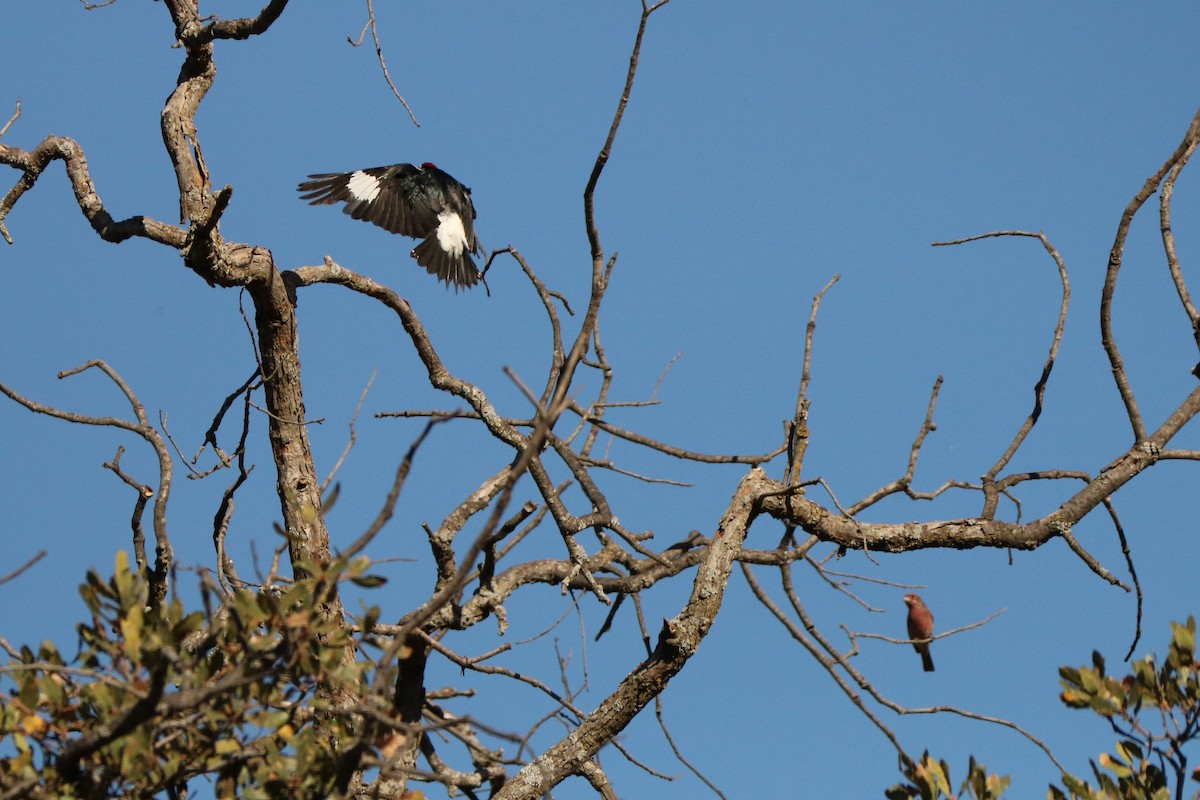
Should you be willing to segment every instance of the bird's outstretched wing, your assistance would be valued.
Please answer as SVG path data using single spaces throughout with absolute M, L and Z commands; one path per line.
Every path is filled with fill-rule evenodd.
M 418 263 L 450 286 L 468 288 L 479 282 L 480 274 L 470 254 L 479 254 L 480 244 L 474 230 L 475 211 L 468 188 L 432 164 L 399 164 L 394 166 L 366 168 L 347 173 L 329 173 L 309 175 L 310 180 L 299 185 L 302 199 L 313 205 L 344 203 L 343 211 L 353 218 L 368 221 L 388 231 L 423 240 L 411 253 Z

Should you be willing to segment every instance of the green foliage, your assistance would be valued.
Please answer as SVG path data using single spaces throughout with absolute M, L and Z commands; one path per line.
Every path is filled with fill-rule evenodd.
M 1181 787 L 1188 778 L 1186 746 L 1200 737 L 1200 663 L 1195 659 L 1196 621 L 1190 617 L 1186 624 L 1172 623 L 1172 636 L 1166 659 L 1159 665 L 1151 655 L 1132 663 L 1132 673 L 1119 677 L 1108 675 L 1102 654 L 1093 651 L 1091 666 L 1060 668 L 1061 701 L 1070 708 L 1087 709 L 1104 718 L 1119 737 L 1113 753 L 1104 753 L 1090 763 L 1094 785 L 1074 775 L 1063 774 L 1062 787 L 1050 786 L 1048 800 L 1164 800 L 1183 796 Z M 949 768 L 945 761 L 936 762 L 926 753 L 918 764 L 902 762 L 901 771 L 908 782 L 891 787 L 884 794 L 890 800 L 954 798 L 950 791 Z M 980 800 L 999 797 L 1010 783 L 1008 778 L 988 774 L 972 757 L 961 794 Z M 1200 769 L 1190 773 L 1191 780 L 1200 782 Z
M 190 779 L 205 775 L 215 782 L 218 796 L 256 799 L 329 796 L 336 793 L 352 770 L 385 761 L 409 738 L 390 707 L 366 708 L 380 686 L 394 686 L 396 653 L 384 654 L 385 671 L 361 655 L 364 646 L 379 649 L 372 635 L 380 611 L 369 607 L 354 627 L 326 611 L 340 582 L 371 588 L 384 582 L 368 574 L 369 559 L 336 559 L 329 565 L 301 564 L 304 579 L 255 592 L 245 589 L 226 596 L 202 582 L 203 611 L 187 611 L 176 597 L 154 605 L 144 578 L 122 551 L 108 580 L 91 571 L 80 589 L 90 619 L 78 626 L 80 652 L 68 662 L 52 643 L 22 648 L 0 671 L 0 784 L 16 796 L 66 798 L 177 795 Z M 1067 774 L 1047 792 L 1049 800 L 1169 800 L 1188 778 L 1186 747 L 1200 736 L 1200 665 L 1195 656 L 1196 622 L 1174 624 L 1166 658 L 1147 656 L 1133 663 L 1130 675 L 1109 675 L 1102 655 L 1094 652 L 1090 666 L 1060 668 L 1063 704 L 1098 714 L 1118 735 L 1115 747 L 1092 762 L 1090 780 Z M 888 800 L 997 800 L 1008 789 L 1010 778 L 990 773 L 972 758 L 956 795 L 949 765 L 925 753 L 917 763 L 901 758 L 903 781 L 884 792 Z
M 926 751 L 918 763 L 901 759 L 901 771 L 908 783 L 898 784 L 885 791 L 885 797 L 889 800 L 936 800 L 943 798 L 969 797 L 975 800 L 995 800 L 1001 796 L 1010 783 L 1010 778 L 988 774 L 986 768 L 971 758 L 969 762 L 967 776 L 956 795 L 952 794 L 949 765 L 944 761 L 934 761 Z
M 78 626 L 80 653 L 69 665 L 49 642 L 34 652 L 27 647 L 0 669 L 0 744 L 0 787 L 24 787 L 28 797 L 146 796 L 179 790 L 191 778 L 205 773 L 216 779 L 219 795 L 253 798 L 327 796 L 340 774 L 338 742 L 355 741 L 355 719 L 338 702 L 339 698 L 369 696 L 368 683 L 376 677 L 391 682 L 392 675 L 377 676 L 374 662 L 353 658 L 356 646 L 345 620 L 332 618 L 323 608 L 340 580 L 371 586 L 367 559 L 309 570 L 310 578 L 259 593 L 241 590 L 214 611 L 186 611 L 178 599 L 150 606 L 147 583 L 120 552 L 111 580 L 90 572 L 80 590 L 91 620 Z M 205 586 L 204 606 L 211 609 L 213 592 Z
M 1062 702 L 1070 708 L 1089 709 L 1107 720 L 1119 737 L 1113 753 L 1103 753 L 1090 765 L 1095 786 L 1073 775 L 1063 775 L 1063 788 L 1051 787 L 1047 796 L 1053 800 L 1166 800 L 1173 796 L 1170 785 L 1181 786 L 1187 778 L 1185 746 L 1200 735 L 1200 664 L 1195 659 L 1196 621 L 1190 617 L 1186 624 L 1172 623 L 1172 636 L 1166 658 L 1160 666 L 1152 655 L 1132 663 L 1133 672 L 1118 678 L 1107 674 L 1103 657 L 1093 652 L 1092 667 L 1061 667 Z

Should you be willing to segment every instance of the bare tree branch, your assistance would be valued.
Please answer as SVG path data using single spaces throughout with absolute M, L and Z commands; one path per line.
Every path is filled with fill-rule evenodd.
M 348 438 L 346 446 L 321 485 L 321 493 L 326 492 L 329 486 L 340 469 L 357 441 L 356 426 L 357 419 L 362 407 L 379 371 L 375 370 L 366 384 L 348 424 Z
M 918 496 L 911 488 L 920 451 L 928 434 L 936 430 L 936 423 L 932 420 L 943 378 L 939 375 L 933 385 L 925 417 L 910 449 L 909 458 L 905 473 L 898 479 L 876 490 L 851 506 L 843 513 L 852 517 L 890 495 L 899 492 L 904 492 L 914 499 L 933 499 L 941 490 L 929 496 Z
M 1187 146 L 1175 162 L 1163 182 L 1160 193 L 1160 228 L 1167 265 L 1182 305 L 1191 325 L 1198 348 L 1200 348 L 1200 314 L 1191 298 L 1185 282 L 1176 249 L 1174 233 L 1171 222 L 1171 203 L 1177 178 L 1200 143 L 1200 135 L 1186 140 Z
M 99 236 L 106 241 L 118 243 L 135 236 L 145 238 L 171 247 L 182 248 L 185 242 L 185 232 L 179 228 L 142 216 L 134 216 L 121 221 L 114 220 L 104 206 L 96 192 L 83 151 L 79 144 L 70 138 L 49 136 L 31 152 L 0 144 L 0 163 L 22 170 L 22 176 L 0 201 L 0 226 L 24 193 L 33 187 L 39 177 L 52 160 L 63 160 L 78 204 L 85 217 Z
M 1015 230 L 993 232 L 948 242 L 935 242 L 932 246 L 946 246 L 981 240 L 985 238 L 1012 236 L 1037 238 L 1057 265 L 1062 289 L 1060 308 L 1048 355 L 1041 374 L 1034 388 L 1034 407 L 1007 449 L 983 477 L 984 508 L 980 515 L 986 518 L 994 517 L 999 496 L 995 484 L 996 475 L 1009 463 L 1040 417 L 1048 381 L 1058 353 L 1065 325 L 1070 299 L 1070 286 L 1065 264 L 1059 253 L 1044 234 Z
M 691 597 L 677 617 L 664 623 L 652 655 L 634 670 L 569 736 L 552 747 L 513 777 L 496 796 L 496 800 L 534 800 L 578 769 L 583 761 L 591 758 L 610 737 L 613 730 L 620 730 L 658 694 L 694 653 L 711 626 L 721 605 L 733 563 L 756 511 L 757 501 L 765 476 L 757 467 L 742 480 L 718 528 L 718 534 L 699 565 Z
M 1193 150 L 1200 137 L 1200 111 L 1198 111 L 1179 146 L 1158 171 L 1148 179 L 1123 212 L 1110 253 L 1105 281 L 1103 287 L 1100 310 L 1102 341 L 1109 358 L 1118 391 L 1126 408 L 1135 442 L 1141 442 L 1146 439 L 1145 427 L 1112 330 L 1112 304 L 1119 272 L 1123 263 L 1125 243 L 1134 217 L 1148 198 L 1157 190 L 1164 176 Z
M 1112 494 L 1161 459 L 1200 460 L 1200 451 L 1168 448 L 1171 441 L 1200 411 L 1199 387 L 1148 435 L 1112 332 L 1111 303 L 1132 218 L 1153 191 L 1161 189 L 1160 222 L 1167 265 L 1200 348 L 1200 315 L 1187 292 L 1170 222 L 1173 185 L 1200 141 L 1200 113 L 1177 151 L 1129 205 L 1116 233 L 1101 310 L 1102 335 L 1135 437 L 1132 446 L 1096 475 L 1059 468 L 1004 474 L 1039 420 L 1064 328 L 1071 290 L 1063 260 L 1043 233 L 997 231 L 940 245 L 1004 236 L 1038 238 L 1057 266 L 1063 291 L 1059 314 L 1029 416 L 979 483 L 950 479 L 928 493 L 912 488 L 919 456 L 934 423 L 942 378 L 935 381 L 902 475 L 845 508 L 824 478 L 804 478 L 816 317 L 832 278 L 812 300 L 795 409 L 779 448 L 764 454 L 708 454 L 665 443 L 628 429 L 617 409 L 654 405 L 673 358 L 645 401 L 615 398 L 617 369 L 605 347 L 600 312 L 618 257 L 602 245 L 594 198 L 627 110 L 651 14 L 668 2 L 645 0 L 618 102 L 582 193 L 591 269 L 586 308 L 578 318 L 565 296 L 546 285 L 518 249 L 510 246 L 490 253 L 485 272 L 500 254 L 510 253 L 530 282 L 549 325 L 550 362 L 543 377 L 506 372 L 531 405 L 526 417 L 504 416 L 482 386 L 452 373 L 411 305 L 394 290 L 332 261 L 283 272 L 266 246 L 225 241 L 221 226 L 235 193 L 213 177 L 203 154 L 196 114 L 216 79 L 214 42 L 265 35 L 288 7 L 287 0 L 269 0 L 256 15 L 230 20 L 201 15 L 198 0 L 164 0 L 182 57 L 178 80 L 161 113 L 161 132 L 179 192 L 179 226 L 137 216 L 115 222 L 99 199 L 81 148 L 73 139 L 49 136 L 31 151 L 0 145 L 0 162 L 19 171 L 15 184 L 0 200 L 0 235 L 7 215 L 53 161 L 62 160 L 78 206 L 102 241 L 147 238 L 177 251 L 183 265 L 213 286 L 239 288 L 254 306 L 242 314 L 252 341 L 254 374 L 221 404 L 194 459 L 210 444 L 220 463 L 193 478 L 238 465 L 212 520 L 218 572 L 199 576 L 205 621 L 149 669 L 121 651 L 127 621 L 95 620 L 96 638 L 112 648 L 110 671 L 96 670 L 85 679 L 118 690 L 123 701 L 102 723 L 57 731 L 41 754 L 81 776 L 105 746 L 146 725 L 156 728 L 155 748 L 182 738 L 204 703 L 251 684 L 263 691 L 237 710 L 256 728 L 234 753 L 213 753 L 165 780 L 239 769 L 282 749 L 304 726 L 337 762 L 333 798 L 404 797 L 411 779 L 436 782 L 469 795 L 486 784 L 496 799 L 542 797 L 567 777 L 580 777 L 609 800 L 616 792 L 597 755 L 607 743 L 648 774 L 669 780 L 615 739 L 653 699 L 663 733 L 679 760 L 720 797 L 724 795 L 680 753 L 664 721 L 661 692 L 690 659 L 716 620 L 736 560 L 756 597 L 909 764 L 899 736 L 882 722 L 877 705 L 899 714 L 946 712 L 1015 729 L 1054 759 L 1046 745 L 1013 722 L 947 706 L 908 709 L 882 696 L 852 662 L 862 638 L 909 641 L 847 631 L 851 648 L 838 648 L 818 629 L 793 584 L 792 564 L 803 560 L 826 585 L 869 611 L 876 611 L 854 582 L 880 580 L 835 572 L 812 554 L 817 543 L 831 542 L 829 559 L 849 549 L 898 553 L 931 548 L 999 547 L 1031 550 L 1060 537 L 1093 573 L 1113 585 L 1130 589 L 1077 540 L 1072 527 L 1102 504 L 1114 524 L 1139 602 L 1135 645 L 1141 633 L 1142 591 Z M 354 446 L 365 389 L 349 422 L 349 441 L 321 482 L 308 436 L 298 345 L 297 292 L 331 283 L 390 310 L 421 362 L 429 386 L 462 401 L 459 409 L 386 413 L 427 419 L 402 458 L 376 516 L 349 546 L 333 552 L 326 517 L 340 486 L 332 481 Z M 509 448 L 501 462 L 477 467 L 476 485 L 422 526 L 432 555 L 432 589 L 386 611 L 372 606 L 352 618 L 341 603 L 340 586 L 363 577 L 367 551 L 390 519 L 432 429 L 448 419 L 464 419 L 484 443 Z M 504 634 L 513 593 L 536 584 L 558 587 L 571 603 L 539 636 L 556 630 L 573 610 L 581 618 L 589 597 L 610 605 L 600 635 L 632 604 L 646 657 L 589 712 L 580 700 L 591 681 L 586 644 L 581 665 L 556 650 L 561 687 L 499 663 L 510 643 L 471 658 L 454 651 L 449 633 L 492 619 Z M 621 460 L 632 449 L 707 464 L 749 464 L 714 533 L 705 537 L 684 522 L 664 534 L 681 541 L 660 550 L 653 531 L 626 527 L 598 468 L 654 483 L 674 483 L 629 469 Z M 146 438 L 160 459 L 157 491 L 123 470 L 123 446 L 105 467 L 138 492 L 131 524 L 135 555 L 161 605 L 172 560 L 165 516 L 172 466 L 164 413 L 156 431 L 134 393 L 104 362 L 94 361 L 60 378 L 97 366 L 123 391 L 137 421 L 75 414 L 29 400 L 0 382 L 0 391 L 32 411 L 81 424 L 115 427 Z M 240 580 L 224 540 L 249 473 L 250 408 L 262 408 L 272 455 L 284 545 L 263 579 L 252 541 L 253 568 L 267 587 L 256 593 Z M 442 700 L 474 696 L 471 688 L 429 689 L 426 665 L 432 651 L 466 671 L 526 685 L 547 709 L 521 737 L 442 707 Z M 954 487 L 983 493 L 979 517 L 904 523 L 858 521 L 861 512 L 893 494 L 932 500 Z M 694 568 L 690 597 L 654 640 L 646 623 L 641 593 Z M 1080 481 L 1057 510 L 1025 522 L 1019 493 L 1030 481 Z M 783 522 L 787 532 L 776 549 L 746 550 L 744 537 L 761 513 Z M 356 47 L 370 29 L 385 82 L 417 123 L 388 72 L 372 0 L 367 0 L 367 21 Z M 243 419 L 236 447 L 227 454 L 216 441 L 226 415 L 240 397 Z M 153 572 L 147 565 L 141 517 L 152 496 L 158 557 Z M 786 603 L 775 603 L 750 566 L 778 568 Z M 192 656 L 211 671 L 193 686 L 166 675 Z M 488 735 L 521 743 L 514 758 L 482 745 Z M 539 756 L 530 748 L 557 725 L 566 732 Z M 768 478 L 760 466 L 785 452 L 781 481 Z M 1012 500 L 1016 521 L 997 520 L 1000 498 Z M 314 655 L 311 676 L 287 660 Z M 281 577 L 281 555 L 286 547 L 294 580 Z M 805 492 L 821 485 L 831 499 L 816 503 Z M 584 399 L 579 374 L 600 380 Z M 567 431 L 555 431 L 567 410 L 575 414 Z M 51 665 L 32 669 L 58 677 L 66 674 Z M 13 658 L 29 658 L 0 639 Z M 21 114 L 20 101 L 1 138 Z M 530 758 L 510 781 L 507 771 Z M 238 663 L 239 648 L 256 654 Z
M 288 0 L 270 0 L 256 17 L 228 20 L 214 20 L 204 26 L 196 36 L 195 42 L 198 44 L 213 39 L 223 39 L 242 40 L 265 33 L 279 17 L 287 6 Z M 189 29 L 187 35 L 192 34 Z
M 18 577 L 47 555 L 45 550 L 40 550 L 22 565 L 8 573 L 0 577 L 0 585 L 7 583 Z
M 103 463 L 103 466 L 113 472 L 125 483 L 136 490 L 137 497 L 131 519 L 132 542 L 136 563 L 143 574 L 150 578 L 150 567 L 145 551 L 142 519 L 147 501 L 154 496 L 154 490 L 149 486 L 139 483 L 121 469 L 120 460 L 124 452 L 124 446 L 119 446 L 116 454 L 112 461 Z
M 812 300 L 810 314 L 805 333 L 805 342 L 800 384 L 798 389 L 796 409 L 788 430 L 786 449 L 788 455 L 784 481 L 789 487 L 800 482 L 804 458 L 807 449 L 809 432 L 808 427 L 809 400 L 808 389 L 811 378 L 811 362 L 816 325 L 816 320 L 823 297 L 840 279 L 840 274 L 831 278 Z
M 786 451 L 786 445 L 782 445 L 767 453 L 756 455 L 718 454 L 709 454 L 692 451 L 659 442 L 643 435 L 632 432 L 606 422 L 602 418 L 592 415 L 578 403 L 570 401 L 567 408 L 580 416 L 582 420 L 605 432 L 638 445 L 649 448 L 679 459 L 704 463 L 741 464 L 756 466 L 770 461 Z
M 123 378 L 103 360 L 92 360 L 76 368 L 58 373 L 60 379 L 72 376 L 92 368 L 100 369 L 123 392 L 136 417 L 137 423 L 113 417 L 95 417 L 66 411 L 28 399 L 0 381 L 0 392 L 31 411 L 78 424 L 118 428 L 137 434 L 152 446 L 158 460 L 159 478 L 153 510 L 153 524 L 156 541 L 156 563 L 150 576 L 152 587 L 151 595 L 155 604 L 165 599 L 167 577 L 173 562 L 173 552 L 168 536 L 166 522 L 166 509 L 171 490 L 173 467 L 170 454 L 162 438 L 148 420 L 144 407 Z M 144 494 L 143 487 L 124 476 L 115 465 L 109 468 Z M 135 520 L 141 518 L 135 508 Z M 135 535 L 141 526 L 135 524 Z
M 727 800 L 726 795 L 688 759 L 684 756 L 671 735 L 664 718 L 662 697 L 661 694 L 655 698 L 655 712 L 657 720 L 667 742 L 676 758 L 694 775 L 712 791 L 715 795 L 723 800 Z
M 15 104 L 15 108 L 12 116 L 8 120 L 0 129 L 0 137 L 2 137 L 9 129 L 12 125 L 21 116 L 21 102 L 19 97 Z
M 393 94 L 404 108 L 415 126 L 420 128 L 420 124 L 408 103 L 398 90 L 390 75 L 383 52 L 373 5 L 373 0 L 366 0 L 368 19 L 357 41 L 348 38 L 349 43 L 356 47 L 361 46 L 364 37 L 367 30 L 371 31 L 376 53 L 376 57 L 380 65 L 383 76 Z

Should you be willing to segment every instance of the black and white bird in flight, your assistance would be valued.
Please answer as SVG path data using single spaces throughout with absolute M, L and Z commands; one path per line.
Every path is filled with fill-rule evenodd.
M 418 165 L 404 164 L 362 169 L 347 173 L 314 174 L 298 186 L 302 198 L 313 205 L 345 203 L 343 211 L 355 219 L 366 220 L 391 232 L 422 240 L 410 253 L 429 273 L 456 289 L 473 287 L 482 277 L 470 255 L 480 253 L 481 246 L 474 230 L 475 211 L 468 188 L 432 163 Z

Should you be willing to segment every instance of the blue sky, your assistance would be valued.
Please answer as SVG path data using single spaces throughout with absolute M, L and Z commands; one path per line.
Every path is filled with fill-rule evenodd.
M 824 476 L 846 505 L 902 473 L 936 376 L 944 376 L 936 423 L 917 468 L 917 488 L 977 478 L 995 461 L 1029 412 L 1060 301 L 1056 269 L 1036 240 L 994 240 L 935 250 L 929 243 L 1003 229 L 1044 230 L 1067 262 L 1073 304 L 1042 419 L 1011 468 L 1099 471 L 1132 440 L 1099 340 L 1098 299 L 1109 249 L 1124 205 L 1176 147 L 1197 107 L 1196 4 L 725 3 L 676 0 L 652 18 L 627 116 L 596 198 L 603 245 L 620 254 L 601 322 L 618 400 L 646 400 L 677 353 L 653 407 L 618 411 L 612 419 L 652 437 L 704 452 L 769 452 L 794 406 L 810 299 L 836 273 L 843 277 L 822 303 L 813 362 L 812 437 L 805 474 Z M 518 248 L 547 283 L 583 308 L 589 268 L 580 197 L 620 93 L 640 7 L 634 0 L 565 3 L 376 3 L 389 69 L 422 124 L 416 129 L 383 82 L 370 45 L 349 47 L 367 18 L 363 3 L 293 3 L 266 37 L 217 45 L 218 79 L 197 120 L 214 185 L 234 185 L 224 235 L 270 248 L 283 267 L 320 263 L 324 254 L 392 286 L 413 303 L 449 368 L 478 383 L 508 415 L 529 413 L 502 367 L 540 385 L 550 337 L 537 299 L 513 261 L 500 257 L 488 277 L 492 292 L 448 293 L 408 259 L 409 241 L 298 201 L 294 185 L 308 173 L 431 160 L 472 187 L 484 246 Z M 81 413 L 129 415 L 120 395 L 94 373 L 59 382 L 54 374 L 96 357 L 110 361 L 191 456 L 219 403 L 254 366 L 236 292 L 209 288 L 160 245 L 100 243 L 77 210 L 60 165 L 52 166 L 6 221 L 17 244 L 0 248 L 0 378 L 33 398 Z M 1133 597 L 1099 581 L 1058 541 L 1031 553 L 931 552 L 889 557 L 849 553 L 835 569 L 920 588 L 944 631 L 1008 610 L 990 625 L 935 643 L 936 674 L 924 675 L 912 650 L 865 639 L 856 663 L 892 701 L 911 706 L 950 705 L 1014 720 L 1040 736 L 1077 773 L 1113 739 L 1098 721 L 1057 704 L 1057 665 L 1086 663 L 1097 648 L 1114 664 L 1129 646 L 1135 623 Z M 876 797 L 897 778 L 894 752 L 734 577 L 725 607 L 699 653 L 664 694 L 665 717 L 682 751 L 730 796 Z M 0 121 L 20 96 L 23 114 L 2 141 L 30 150 L 48 133 L 73 136 L 85 149 L 99 194 L 117 219 L 137 213 L 176 222 L 178 199 L 157 122 L 181 60 L 162 4 L 128 0 L 89 13 L 73 0 L 8 3 L 0 27 Z M 110 570 L 115 549 L 127 547 L 131 493 L 100 465 L 125 443 L 125 468 L 150 481 L 150 453 L 116 431 L 74 428 L 0 402 L 0 536 L 10 569 L 43 547 L 51 556 L 0 592 L 8 641 L 70 640 L 81 606 L 74 589 L 88 567 Z M 335 287 L 313 287 L 300 296 L 301 350 L 319 469 L 333 467 L 363 388 L 378 369 L 330 521 L 335 544 L 350 543 L 373 516 L 419 423 L 374 418 L 382 410 L 455 407 L 427 387 L 405 335 L 384 310 Z M 1161 256 L 1155 199 L 1134 225 L 1115 305 L 1116 334 L 1151 429 L 1193 388 L 1196 352 Z M 1147 596 L 1140 653 L 1165 649 L 1169 622 L 1195 613 L 1194 464 L 1169 463 L 1143 474 L 1115 498 Z M 381 567 L 392 582 L 370 598 L 398 616 L 428 589 L 422 520 L 434 521 L 509 457 L 466 424 L 441 426 L 420 456 L 398 513 L 371 554 L 420 560 Z M 624 524 L 666 546 L 694 528 L 710 534 L 743 469 L 695 466 L 614 443 L 609 455 L 626 469 L 696 485 L 670 489 L 600 473 Z M 929 748 L 962 775 L 968 752 L 1014 781 L 1011 797 L 1041 796 L 1057 771 L 1037 749 L 1010 731 L 950 716 L 881 715 L 912 754 Z M 589 709 L 639 661 L 638 630 L 628 607 L 606 639 L 590 642 L 606 611 L 585 598 L 580 614 L 506 661 L 555 682 L 554 638 L 580 680 L 585 626 Z M 845 643 L 838 627 L 903 637 L 903 588 L 854 580 L 868 612 L 801 568 L 796 581 L 806 607 L 835 643 Z M 648 712 L 631 727 L 623 743 L 652 768 L 680 778 L 664 785 L 607 750 L 602 759 L 621 797 L 695 798 L 705 791 L 672 757 Z M 257 464 L 231 530 L 241 571 L 276 544 L 274 478 L 259 418 L 250 460 Z M 188 482 L 179 467 L 169 519 L 181 563 L 212 566 L 211 517 L 227 477 Z M 478 705 L 453 708 L 516 729 L 546 710 L 518 689 L 480 679 Z M 870 520 L 947 519 L 979 512 L 978 496 L 953 491 L 931 505 L 891 499 L 863 516 Z M 567 608 L 555 589 L 533 589 L 510 604 L 512 642 L 541 631 Z M 1176 191 L 1174 225 L 1185 270 L 1195 261 L 1200 217 L 1194 178 L 1186 171 Z M 1125 578 L 1113 526 L 1095 514 L 1075 529 L 1084 547 Z M 1072 489 L 1047 483 L 1022 490 L 1025 520 L 1054 509 Z M 680 583 L 645 597 L 649 625 L 677 613 L 688 588 Z M 449 641 L 463 653 L 480 653 L 504 642 L 489 624 Z M 259 2 L 206 2 L 203 12 L 228 17 L 257 12 Z M 457 671 L 434 658 L 430 686 L 464 684 Z M 760 519 L 749 546 L 773 546 L 779 526 Z M 526 558 L 557 554 L 553 534 L 524 545 Z M 567 782 L 556 797 L 592 797 L 586 784 Z M 1174 444 L 1200 447 L 1189 429 Z M 17 175 L 0 169 L 0 191 Z

